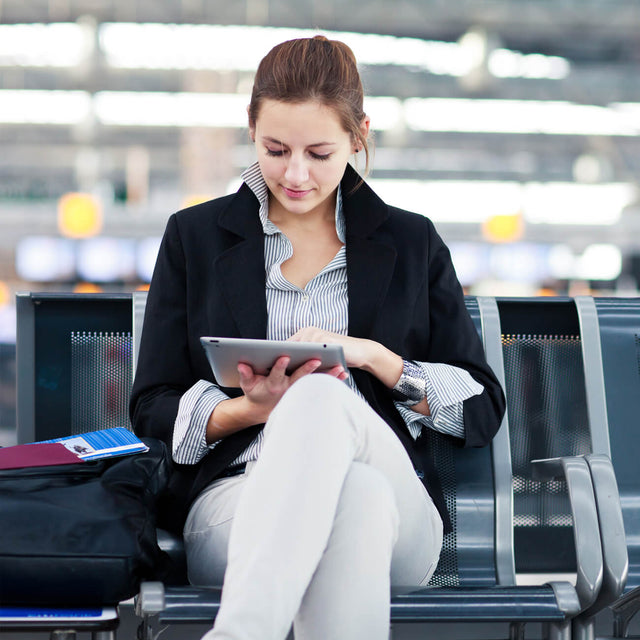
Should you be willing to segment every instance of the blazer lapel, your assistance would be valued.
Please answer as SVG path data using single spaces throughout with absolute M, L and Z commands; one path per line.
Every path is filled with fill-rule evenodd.
M 396 249 L 379 229 L 389 215 L 388 206 L 363 182 L 354 192 L 354 188 L 362 178 L 348 165 L 342 183 L 343 204 L 345 216 L 347 241 L 346 245 L 349 300 L 349 334 L 358 337 L 370 337 L 381 306 L 386 296 L 392 277 L 397 255 Z
M 219 224 L 229 232 L 229 248 L 214 260 L 213 267 L 217 280 L 238 330 L 238 337 L 266 339 L 267 325 L 267 315 L 265 285 L 264 250 L 264 237 L 258 214 L 258 201 L 245 183 L 220 217 Z

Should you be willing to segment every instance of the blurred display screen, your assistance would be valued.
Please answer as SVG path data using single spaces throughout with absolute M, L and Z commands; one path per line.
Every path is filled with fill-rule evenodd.
M 77 274 L 83 280 L 94 282 L 128 281 L 135 278 L 135 264 L 136 244 L 134 240 L 120 238 L 98 237 L 79 242 L 77 256 Z
M 150 281 L 161 239 L 155 236 L 140 240 L 102 236 L 84 240 L 73 240 L 65 238 L 37 236 L 22 238 L 16 247 L 15 262 L 17 275 L 23 280 L 30 282 L 50 283 L 55 282 L 70 282 L 78 280 L 98 283 L 119 282 Z
M 16 247 L 16 272 L 19 277 L 28 281 L 44 282 L 67 281 L 75 278 L 75 242 L 62 238 L 38 236 L 26 237 L 19 241 Z

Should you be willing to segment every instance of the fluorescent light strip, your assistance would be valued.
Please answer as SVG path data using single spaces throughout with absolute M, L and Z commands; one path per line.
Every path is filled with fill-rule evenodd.
M 0 25 L 0 66 L 67 67 L 74 67 L 82 63 L 86 58 L 92 47 L 92 37 L 89 29 L 74 23 L 54 23 L 50 24 L 30 24 Z
M 246 109 L 251 97 L 247 94 L 183 93 L 142 92 L 105 92 L 96 93 L 94 104 L 97 119 L 105 125 L 136 126 L 173 126 L 182 127 L 201 126 L 239 128 L 247 127 L 247 116 Z M 402 123 L 402 102 L 396 98 L 388 97 L 366 98 L 365 109 L 376 124 L 376 129 L 380 131 L 393 128 Z
M 120 68 L 165 69 L 198 69 L 254 71 L 261 57 L 274 45 L 285 40 L 315 35 L 319 30 L 248 26 L 203 25 L 146 23 L 105 23 L 99 26 L 99 40 L 108 64 Z M 464 76 L 479 65 L 478 52 L 460 42 L 427 41 L 415 38 L 333 31 L 324 31 L 328 37 L 343 40 L 353 48 L 361 65 L 398 65 L 427 71 L 436 75 Z M 75 67 L 87 60 L 93 46 L 94 37 L 90 27 L 74 23 L 0 25 L 0 66 Z M 570 72 L 570 63 L 564 58 L 539 54 L 527 54 L 502 48 L 487 52 L 487 63 L 490 73 L 499 78 L 529 78 L 564 79 Z
M 86 120 L 91 114 L 91 98 L 89 93 L 81 91 L 52 91 L 30 90 L 0 90 L 0 123 L 19 124 L 36 124 L 69 125 L 77 124 Z
M 128 92 L 105 92 L 97 92 L 94 101 L 96 118 L 105 125 L 137 126 L 212 127 L 241 128 L 247 127 L 247 115 L 246 108 L 249 102 L 249 96 L 237 94 L 172 93 Z
M 429 98 L 410 98 L 404 102 L 404 116 L 409 127 L 415 130 L 449 132 L 474 132 L 567 135 L 610 135 L 633 136 L 640 134 L 640 119 L 628 115 L 629 109 L 615 108 L 555 101 L 494 100 Z
M 530 183 L 475 181 L 432 181 L 372 179 L 368 182 L 382 198 L 396 206 L 422 214 L 439 223 L 481 223 L 493 216 L 522 213 L 524 220 L 530 224 L 592 225 L 603 226 L 616 224 L 620 219 L 623 209 L 634 202 L 639 193 L 633 184 L 617 183 L 589 185 L 573 183 Z
M 200 69 L 254 71 L 263 55 L 275 45 L 286 40 L 316 35 L 319 30 L 245 26 L 114 23 L 106 23 L 100 26 L 100 44 L 109 65 L 122 68 L 173 69 Z M 426 41 L 421 39 L 384 35 L 320 30 L 327 37 L 344 41 L 352 48 L 360 65 L 395 65 L 424 70 L 439 75 L 464 76 L 478 65 L 476 54 L 457 42 Z M 526 54 L 504 49 L 497 49 L 489 53 L 488 62 L 490 71 L 499 77 L 512 77 L 562 79 L 570 73 L 570 63 L 565 59 L 534 54 Z
M 519 52 L 505 49 L 496 49 L 489 54 L 487 63 L 490 73 L 496 77 L 501 78 L 553 79 L 560 80 L 566 78 L 570 72 L 570 64 L 567 59 L 556 56 L 547 56 L 540 54 L 523 54 Z
M 393 97 L 370 97 L 365 100 L 365 111 L 371 116 L 373 129 L 379 131 L 390 130 L 407 125 L 414 130 L 448 132 L 565 135 L 603 135 L 640 136 L 640 104 L 617 103 L 607 107 L 574 104 L 566 102 L 548 102 L 507 100 L 429 99 L 411 98 L 403 102 Z M 246 108 L 250 97 L 245 94 L 134 92 L 99 92 L 92 98 L 89 93 L 80 91 L 64 91 L 0 90 L 0 123 L 74 124 L 90 117 L 92 108 L 98 121 L 106 125 L 174 127 L 200 126 L 246 128 Z
M 492 215 L 503 214 L 512 214 L 520 210 L 522 193 L 519 183 L 484 181 L 435 181 L 371 179 L 367 181 L 381 198 L 395 206 L 422 214 L 437 222 L 482 223 Z

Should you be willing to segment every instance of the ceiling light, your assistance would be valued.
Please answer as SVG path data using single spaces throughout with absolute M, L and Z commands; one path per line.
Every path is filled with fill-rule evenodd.
M 0 25 L 0 66 L 68 67 L 73 67 L 82 63 L 91 50 L 92 40 L 90 31 L 83 25 L 72 23 L 53 23 L 49 24 L 28 24 Z
M 530 183 L 479 181 L 431 181 L 370 179 L 369 183 L 382 199 L 397 206 L 426 216 L 438 223 L 482 223 L 495 216 L 512 216 L 521 211 L 524 222 L 532 224 L 593 225 L 612 225 L 618 222 L 623 210 L 635 200 L 637 192 L 635 185 L 623 183 L 594 184 L 558 183 Z
M 315 36 L 319 30 L 249 26 L 165 24 L 149 23 L 103 23 L 99 31 L 100 45 L 110 66 L 124 68 L 232 70 L 253 72 L 266 52 L 279 43 L 290 39 Z M 322 31 L 327 37 L 344 41 L 352 48 L 360 65 L 394 65 L 425 70 L 434 74 L 461 77 L 468 73 L 470 62 L 467 43 L 427 41 L 416 38 L 334 31 Z M 515 52 L 501 53 L 503 61 L 508 53 L 515 55 L 519 63 L 508 66 L 498 64 L 503 77 L 543 77 L 558 79 L 569 74 L 569 63 L 559 66 L 558 61 L 564 59 L 541 56 L 535 58 Z
M 249 96 L 237 94 L 136 92 L 117 92 L 105 91 L 96 93 L 94 100 L 95 113 L 98 120 L 107 125 L 136 126 L 166 126 L 185 127 L 198 126 L 242 128 L 247 126 L 246 108 L 249 102 Z
M 410 98 L 404 102 L 404 112 L 408 126 L 416 130 L 428 131 L 570 135 L 609 135 L 636 136 L 640 134 L 640 122 L 635 123 L 612 108 L 590 105 L 583 105 L 559 101 L 455 99 L 439 98 Z
M 0 123 L 23 124 L 44 124 L 69 125 L 81 123 L 89 117 L 91 112 L 91 97 L 87 92 L 79 91 L 6 90 L 0 90 Z

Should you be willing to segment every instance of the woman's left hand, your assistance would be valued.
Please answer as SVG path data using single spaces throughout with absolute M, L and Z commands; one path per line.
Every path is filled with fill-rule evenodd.
M 363 369 L 371 373 L 381 380 L 387 387 L 393 388 L 401 375 L 403 367 L 402 358 L 379 343 L 372 340 L 337 334 L 310 325 L 298 331 L 288 339 L 300 342 L 313 342 L 338 344 L 342 345 L 347 366 L 351 368 L 358 368 Z

